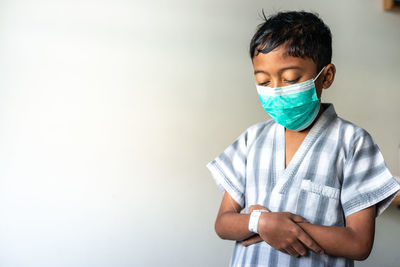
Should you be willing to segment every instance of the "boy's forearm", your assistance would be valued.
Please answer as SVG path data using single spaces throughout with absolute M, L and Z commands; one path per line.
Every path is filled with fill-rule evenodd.
M 307 233 L 324 249 L 325 253 L 335 256 L 344 257 L 356 260 L 363 260 L 367 258 L 372 248 L 372 244 L 367 243 L 360 240 L 357 235 L 352 229 L 347 227 L 327 226 L 318 225 L 307 223 L 298 223 L 299 226 Z
M 220 215 L 215 223 L 215 230 L 219 237 L 223 239 L 236 240 L 241 241 L 255 234 L 248 230 L 248 226 L 250 215 L 248 214 L 242 214 L 234 212 L 226 212 Z

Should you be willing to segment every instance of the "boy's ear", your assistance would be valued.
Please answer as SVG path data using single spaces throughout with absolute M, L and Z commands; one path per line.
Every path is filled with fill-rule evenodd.
M 325 89 L 329 88 L 333 82 L 335 77 L 336 69 L 335 65 L 331 63 L 325 67 L 325 68 L 323 72 L 323 77 L 322 88 Z

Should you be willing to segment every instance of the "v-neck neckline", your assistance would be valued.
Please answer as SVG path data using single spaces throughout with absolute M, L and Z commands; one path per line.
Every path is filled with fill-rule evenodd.
M 305 137 L 287 165 L 285 168 L 286 156 L 286 148 L 285 131 L 285 127 L 281 125 L 277 126 L 279 127 L 279 137 L 281 145 L 282 151 L 281 156 L 278 160 L 280 164 L 279 169 L 283 174 L 291 172 L 299 163 L 299 162 L 308 146 L 314 134 L 313 128 L 314 128 L 317 122 L 312 126 L 312 127 Z
M 277 144 L 278 148 L 276 151 L 275 157 L 276 167 L 277 173 L 276 173 L 274 190 L 278 190 L 280 194 L 286 193 L 290 185 L 293 181 L 294 177 L 297 172 L 297 170 L 302 162 L 302 160 L 306 155 L 312 145 L 321 132 L 322 129 L 327 122 L 336 114 L 334 110 L 333 105 L 329 103 L 322 103 L 325 104 L 323 112 L 321 114 L 312 126 L 310 130 L 305 137 L 290 161 L 287 167 L 285 168 L 286 149 L 285 134 L 285 129 L 283 125 L 277 124 Z
M 283 150 L 283 171 L 286 171 L 290 166 L 295 158 L 297 154 L 301 153 L 300 149 L 301 150 L 305 146 L 304 144 L 311 131 L 312 128 L 309 130 L 305 136 L 295 152 L 286 167 L 286 154 L 287 156 L 286 149 L 286 129 L 285 127 L 281 127 L 283 128 Z

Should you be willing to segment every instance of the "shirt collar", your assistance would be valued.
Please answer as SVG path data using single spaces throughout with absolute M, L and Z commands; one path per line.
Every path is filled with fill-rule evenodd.
M 336 112 L 332 103 L 321 103 L 322 107 L 323 105 L 324 110 L 315 123 L 311 129 L 312 132 L 318 133 L 328 125 L 333 119 L 337 117 L 337 116 Z
M 332 103 L 321 103 L 324 109 L 323 114 L 322 112 L 321 117 L 333 118 L 338 116 L 337 115 L 334 106 Z

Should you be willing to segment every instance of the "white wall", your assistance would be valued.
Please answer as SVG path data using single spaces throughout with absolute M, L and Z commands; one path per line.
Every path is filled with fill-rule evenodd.
M 332 30 L 334 41 L 334 62 L 338 69 L 335 84 L 323 94 L 323 101 L 333 102 L 339 115 L 361 126 L 371 133 L 384 154 L 387 164 L 394 174 L 400 174 L 397 146 L 400 142 L 400 93 L 398 76 L 400 72 L 400 13 L 383 12 L 381 1 L 313 1 L 182 1 L 72 0 L 46 1 L 1 0 L 0 8 L 0 267 L 111 266 L 226 266 L 234 243 L 217 239 L 213 226 L 221 195 L 205 167 L 206 163 L 217 155 L 250 125 L 266 117 L 257 97 L 248 51 L 249 40 L 261 20 L 258 15 L 263 7 L 269 13 L 280 10 L 301 9 L 318 12 Z M 392 208 L 377 219 L 377 235 L 373 253 L 369 259 L 358 266 L 395 266 L 400 259 L 397 248 L 400 237 L 398 226 L 400 211 Z

